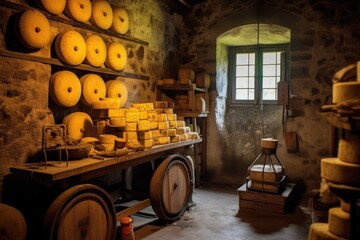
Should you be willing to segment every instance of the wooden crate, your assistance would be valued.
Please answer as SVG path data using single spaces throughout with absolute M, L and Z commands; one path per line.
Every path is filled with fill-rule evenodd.
M 287 183 L 284 191 L 280 194 L 264 192 L 246 189 L 246 184 L 244 184 L 237 190 L 239 193 L 239 206 L 240 210 L 245 208 L 246 209 L 250 209 L 259 210 L 278 213 L 287 213 L 293 211 L 295 207 L 296 201 L 296 193 L 295 184 L 291 183 Z

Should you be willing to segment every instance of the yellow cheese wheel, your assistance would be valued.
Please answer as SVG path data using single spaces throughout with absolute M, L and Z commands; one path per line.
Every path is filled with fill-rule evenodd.
M 69 71 L 65 70 L 64 71 L 60 71 L 53 74 L 50 80 L 50 84 L 49 90 L 50 96 L 56 104 L 60 106 L 67 107 L 71 107 L 76 105 L 80 99 L 81 95 L 81 84 L 77 76 L 73 73 Z
M 342 161 L 350 163 L 360 164 L 360 138 L 358 137 L 353 136 L 348 139 L 340 139 L 338 145 L 338 158 Z
M 87 113 L 81 112 L 74 112 L 65 117 L 63 121 L 63 124 L 65 124 L 67 128 L 67 134 L 69 139 L 80 140 L 85 137 L 89 137 L 92 135 L 93 129 L 93 123 L 91 118 Z
M 106 86 L 104 81 L 99 75 L 93 74 L 86 74 L 80 78 L 80 80 L 82 88 L 82 92 L 81 101 L 86 105 L 91 106 L 94 102 L 98 102 L 100 99 L 104 99 L 106 95 Z
M 74 20 L 81 22 L 86 22 L 90 19 L 92 10 L 92 6 L 90 0 L 67 0 L 67 3 L 64 11 L 66 15 Z
M 178 70 L 178 79 L 188 79 L 192 81 L 190 82 L 194 82 L 195 80 L 195 74 L 194 70 L 188 67 L 183 67 Z
M 57 55 L 60 60 L 70 65 L 78 65 L 82 63 L 85 59 L 86 57 L 86 43 L 82 35 L 79 33 L 75 31 L 71 30 L 68 31 L 60 34 L 56 37 L 55 44 L 55 50 Z
M 110 98 L 116 98 L 120 100 L 120 107 L 124 107 L 127 102 L 128 98 L 128 92 L 126 87 L 121 80 L 111 80 L 106 82 L 106 96 Z
M 111 6 L 107 1 L 103 0 L 92 0 L 92 7 L 91 22 L 98 27 L 105 30 L 110 28 L 113 22 L 113 11 Z
M 111 42 L 107 47 L 107 55 L 106 59 L 105 64 L 107 67 L 112 69 L 116 71 L 119 71 L 124 69 L 126 65 L 127 61 L 127 52 L 123 44 L 122 44 L 118 42 Z
M 95 67 L 101 67 L 104 63 L 106 59 L 107 49 L 106 50 L 106 45 L 102 38 L 100 36 L 96 35 L 91 35 L 86 38 L 86 62 Z
M 332 90 L 333 96 L 332 102 L 334 103 L 338 103 L 352 99 L 359 99 L 360 97 L 360 82 L 356 81 L 351 81 L 353 82 L 342 82 L 334 83 L 333 86 Z
M 21 42 L 26 47 L 32 49 L 39 49 L 48 45 L 51 38 L 50 25 L 46 17 L 40 12 L 36 10 L 32 9 L 28 9 L 22 13 L 19 20 L 19 24 L 18 28 Z
M 344 238 L 348 238 L 349 237 L 350 227 L 350 213 L 344 211 L 339 207 L 334 207 L 336 208 L 331 208 L 328 213 L 328 217 L 329 229 L 330 232 L 336 235 Z
M 110 134 L 100 134 L 99 139 L 101 144 L 115 144 L 115 140 L 117 137 L 116 135 Z
M 57 15 L 61 14 L 64 10 L 66 5 L 66 0 L 55 0 L 57 1 L 51 0 L 37 0 L 37 1 L 40 5 L 42 9 L 44 9 L 48 12 L 52 14 Z
M 277 139 L 269 138 L 264 138 L 262 139 L 261 140 L 261 145 L 260 143 L 261 148 L 274 149 L 276 149 L 278 145 L 278 141 Z
M 344 238 L 340 237 L 333 234 L 329 231 L 329 224 L 327 223 L 315 223 L 311 224 L 307 240 L 347 240 Z
M 111 28 L 114 31 L 121 34 L 125 34 L 128 32 L 129 28 L 129 17 L 127 12 L 124 8 L 118 7 L 117 7 L 113 9 L 113 22 Z
M 119 109 L 120 107 L 120 103 L 118 99 L 108 98 L 102 98 L 97 101 L 95 101 L 91 103 L 91 107 L 94 109 Z
M 360 186 L 360 164 L 356 164 L 348 163 L 342 161 L 337 158 L 324 158 L 322 159 L 321 160 L 321 177 L 328 181 L 337 183 L 342 184 L 354 186 Z
M 209 88 L 210 84 L 210 74 L 208 73 L 203 72 L 201 73 L 196 74 L 195 80 L 196 84 L 197 87 L 204 88 Z

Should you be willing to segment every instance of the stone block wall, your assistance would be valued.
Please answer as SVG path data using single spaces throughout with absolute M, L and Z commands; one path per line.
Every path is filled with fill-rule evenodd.
M 317 1 L 305 0 L 298 1 L 278 0 L 268 0 L 260 1 L 260 9 L 257 5 L 257 1 L 212 0 L 196 5 L 184 19 L 184 28 L 182 38 L 182 63 L 192 66 L 198 71 L 204 70 L 210 72 L 214 80 L 211 84 L 211 92 L 207 162 L 207 177 L 209 181 L 237 184 L 243 183 L 247 175 L 247 168 L 260 152 L 260 138 L 265 137 L 273 137 L 279 140 L 277 155 L 285 165 L 286 173 L 291 181 L 301 182 L 305 185 L 308 192 L 320 186 L 320 159 L 327 156 L 331 155 L 331 143 L 332 133 L 331 126 L 319 111 L 321 105 L 331 104 L 332 84 L 332 78 L 335 72 L 341 68 L 360 60 L 360 14 L 360 1 L 333 1 L 321 0 Z M 260 23 L 281 25 L 291 30 L 291 73 L 289 81 L 290 91 L 290 101 L 288 109 L 287 130 L 297 132 L 299 142 L 299 151 L 295 153 L 288 153 L 285 144 L 282 125 L 282 106 L 264 106 L 262 111 L 259 106 L 246 106 L 232 107 L 228 104 L 227 93 L 227 65 L 223 63 L 227 56 L 223 54 L 226 50 L 226 46 L 217 44 L 217 38 L 229 30 L 242 25 L 257 23 L 257 15 Z

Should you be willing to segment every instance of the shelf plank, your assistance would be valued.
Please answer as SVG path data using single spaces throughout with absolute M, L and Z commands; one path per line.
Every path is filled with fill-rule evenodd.
M 11 51 L 0 49 L 0 56 L 14 58 L 31 61 L 39 62 L 41 63 L 53 65 L 60 66 L 68 68 L 76 69 L 88 71 L 99 73 L 114 75 L 128 78 L 132 78 L 142 80 L 146 80 L 146 81 L 150 79 L 149 76 L 138 74 L 121 71 L 115 71 L 111 69 L 105 68 L 98 68 L 90 66 L 91 65 L 81 64 L 76 66 L 72 66 L 63 64 L 60 60 L 52 58 L 41 57 L 39 56 Z
M 202 117 L 208 117 L 209 112 L 207 111 L 203 112 L 197 111 L 175 111 L 175 112 L 178 116 L 189 117 L 196 117 L 194 118 L 199 117 L 199 118 Z
M 193 90 L 199 92 L 207 92 L 207 89 L 203 88 L 199 88 L 195 87 L 195 88 L 190 85 L 158 85 L 157 88 L 161 90 L 178 91 L 186 91 Z

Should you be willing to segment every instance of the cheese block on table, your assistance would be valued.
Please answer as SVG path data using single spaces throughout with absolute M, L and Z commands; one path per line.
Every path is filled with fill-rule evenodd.
M 153 121 L 149 120 L 150 128 L 150 130 L 154 130 L 158 129 L 158 122 L 157 121 Z
M 107 52 L 106 45 L 102 38 L 99 36 L 94 34 L 87 37 L 85 41 L 86 45 L 86 56 L 85 58 L 86 62 L 95 67 L 100 67 L 104 64 L 106 57 Z
M 177 132 L 176 134 L 176 129 L 172 128 L 174 129 L 168 129 L 168 136 L 171 137 L 176 136 Z
M 171 143 L 175 143 L 181 141 L 181 139 L 180 135 L 174 135 L 176 136 L 171 137 Z
M 138 130 L 141 131 L 146 131 L 150 130 L 150 124 L 148 120 L 139 120 L 138 125 Z
M 113 22 L 113 11 L 111 5 L 105 0 L 92 0 L 92 12 L 90 20 L 91 20 L 91 23 L 100 28 L 106 30 L 110 28 Z
M 138 129 L 138 123 L 132 122 L 126 122 L 125 131 L 129 132 L 132 131 L 137 131 Z
M 126 87 L 122 81 L 118 80 L 110 80 L 105 83 L 106 87 L 106 97 L 119 99 L 120 101 L 120 107 L 124 107 L 127 102 L 128 98 L 128 92 Z
M 142 145 L 147 149 L 149 149 L 153 147 L 154 145 L 154 140 L 152 139 L 140 139 L 139 141 L 141 145 Z
M 186 134 L 179 134 L 180 136 L 180 140 L 183 141 L 187 141 L 188 139 L 188 134 L 184 133 Z
M 350 138 L 346 139 L 340 139 L 338 145 L 338 158 L 342 161 L 350 163 L 359 164 L 360 164 L 360 138 L 355 136 L 351 136 Z
M 119 109 L 109 109 L 107 110 L 108 114 L 107 114 L 109 118 L 125 118 L 127 109 L 125 108 L 121 108 Z
M 128 14 L 126 10 L 124 8 L 120 7 L 115 7 L 113 10 L 113 20 L 111 28 L 114 31 L 121 34 L 125 34 L 128 32 L 130 23 Z
M 150 110 L 147 112 L 148 116 L 148 120 L 153 121 L 157 121 L 157 112 L 153 110 Z
M 154 109 L 161 109 L 168 108 L 168 102 L 166 101 L 155 101 L 154 104 Z
M 152 136 L 153 138 L 157 138 L 161 136 L 160 130 L 152 130 L 151 133 L 152 131 Z
M 191 139 L 199 139 L 200 138 L 199 133 L 195 132 L 189 132 L 188 134 L 188 138 Z
M 80 64 L 85 60 L 86 56 L 86 44 L 85 40 L 81 34 L 80 33 L 73 30 L 69 30 L 58 35 L 55 40 L 55 52 L 59 59 L 67 64 L 75 66 Z
M 105 98 L 106 92 L 106 86 L 104 81 L 99 75 L 95 74 L 86 74 L 80 78 L 80 80 L 82 88 L 82 92 L 81 101 L 86 105 L 91 106 L 92 104 L 93 103 Z
M 139 122 L 139 113 L 137 111 L 133 111 L 129 112 L 129 110 L 126 114 L 126 122 L 129 123 L 135 123 Z
M 322 159 L 321 160 L 321 177 L 328 181 L 340 184 L 343 184 L 353 186 L 360 186 L 360 164 L 356 164 L 348 163 L 344 162 L 337 158 L 324 158 Z
M 169 144 L 170 142 L 170 137 L 157 137 L 159 138 L 154 138 L 154 145 L 160 145 Z
M 162 114 L 158 114 L 157 117 L 157 121 L 160 122 L 164 122 L 168 120 L 168 115 L 163 113 Z
M 144 110 L 140 110 L 139 113 L 139 120 L 148 120 L 148 111 Z
M 139 131 L 138 134 L 138 138 L 143 140 L 147 139 L 151 139 L 153 138 L 152 131 Z
M 50 96 L 56 104 L 60 106 L 67 107 L 71 107 L 76 105 L 80 99 L 81 95 L 81 85 L 80 81 L 77 76 L 73 73 L 67 70 L 63 70 L 53 74 L 50 80 L 50 84 L 49 90 Z
M 332 102 L 335 103 L 339 103 L 352 99 L 359 99 L 360 97 L 360 82 L 356 81 L 353 81 L 349 82 L 342 82 L 334 83 L 332 89 Z
M 139 111 L 141 110 L 145 111 L 149 111 L 154 109 L 154 103 L 150 102 L 145 102 L 147 103 L 136 103 L 132 104 L 132 107 L 139 109 Z
M 160 130 L 169 129 L 169 122 L 167 121 L 163 121 L 165 122 L 158 122 L 158 129 Z
M 177 127 L 182 128 L 180 127 L 185 127 L 186 125 L 185 121 L 177 121 Z
M 127 63 L 127 52 L 123 44 L 122 44 L 118 42 L 111 42 L 107 47 L 107 57 L 105 61 L 105 65 L 109 68 L 110 68 L 116 71 L 120 71 L 124 69 Z
M 105 99 L 100 99 L 91 103 L 91 107 L 94 109 L 116 109 L 120 108 L 120 101 L 118 99 L 110 98 L 103 98 Z
M 126 131 L 124 135 L 125 136 L 124 138 L 128 141 L 130 139 L 132 139 L 137 140 L 138 138 L 138 132 L 134 131 Z
M 315 223 L 311 224 L 307 240 L 345 240 L 347 239 L 337 236 L 329 231 L 329 224 L 327 223 Z
M 113 117 L 108 121 L 110 121 L 110 125 L 118 127 L 126 127 L 126 119 L 123 117 Z
M 115 148 L 120 149 L 124 148 L 125 147 L 126 139 L 122 138 L 116 138 L 115 141 Z
M 179 126 L 177 126 L 177 121 L 169 121 L 169 128 L 171 129 L 175 129 Z
M 181 134 L 179 135 L 184 134 L 186 133 L 186 127 L 177 127 L 177 134 Z
M 170 121 L 177 121 L 177 114 L 166 114 L 167 116 L 167 120 Z
M 344 211 L 339 207 L 335 207 L 337 208 L 331 208 L 328 213 L 329 215 L 328 219 L 329 227 L 329 231 L 334 234 L 341 237 L 346 238 L 350 237 L 349 236 L 350 228 L 350 213 Z
M 115 140 L 117 137 L 116 135 L 110 134 L 100 134 L 99 139 L 101 144 L 113 144 L 113 145 L 115 144 Z
M 64 10 L 64 12 L 68 17 L 80 22 L 86 22 L 90 19 L 92 10 L 92 6 L 90 0 L 67 0 L 66 6 Z

